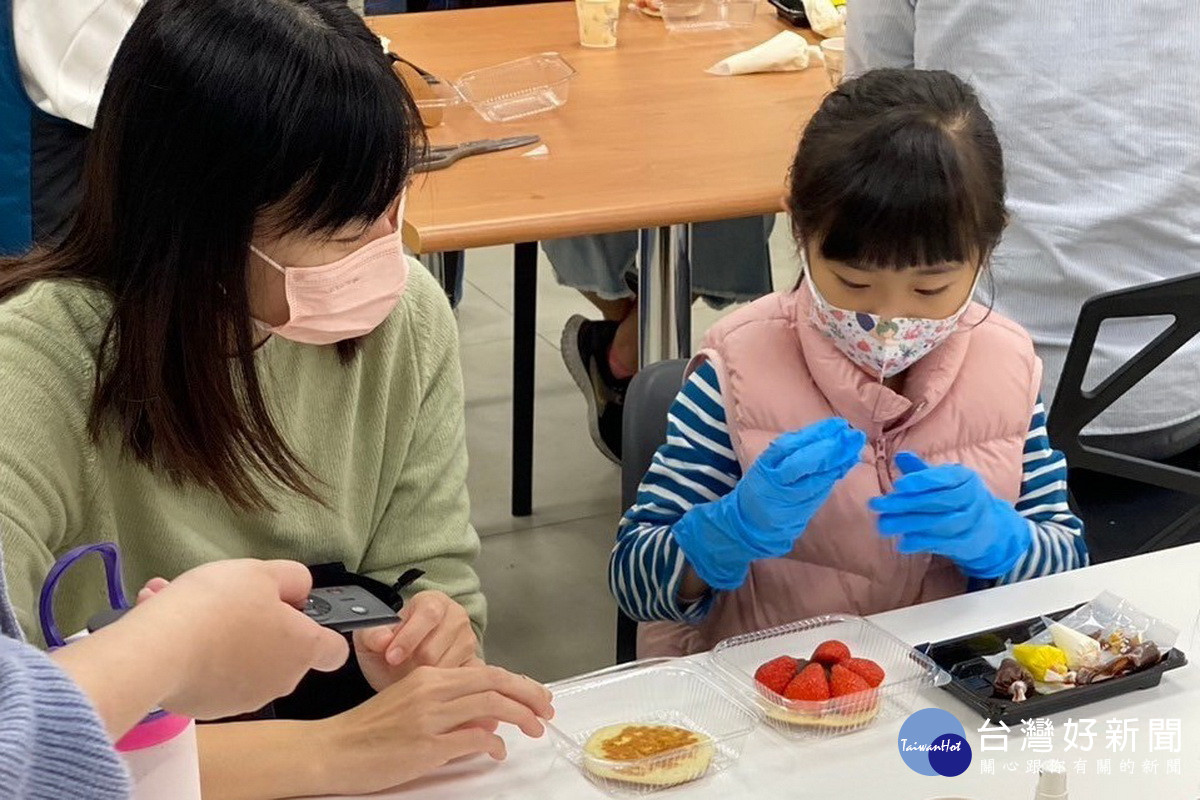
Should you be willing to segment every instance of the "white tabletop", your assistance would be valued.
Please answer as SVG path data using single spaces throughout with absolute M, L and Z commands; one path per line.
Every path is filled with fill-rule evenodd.
M 924 777 L 909 770 L 898 755 L 897 738 L 903 718 L 882 722 L 863 731 L 818 742 L 784 740 L 764 726 L 750 735 L 741 759 L 730 769 L 662 794 L 671 800 L 733 800 L 737 798 L 958 798 L 1022 800 L 1033 797 L 1037 775 L 1027 773 L 1033 760 L 1057 759 L 1066 763 L 1072 800 L 1193 800 L 1200 796 L 1200 668 L 1192 664 L 1165 674 L 1160 686 L 1080 708 L 1049 719 L 1054 723 L 1053 753 L 1021 751 L 1026 739 L 1018 727 L 1008 735 L 1008 752 L 981 751 L 981 718 L 941 690 L 928 690 L 914 705 L 914 709 L 935 706 L 951 711 L 963 722 L 974 756 L 970 769 L 956 778 Z M 910 644 L 949 638 L 1071 606 L 1109 590 L 1182 629 L 1178 646 L 1194 658 L 1200 657 L 1200 543 L 876 615 L 872 620 Z M 505 735 L 509 750 L 508 761 L 499 764 L 480 758 L 446 767 L 431 777 L 377 797 L 429 800 L 597 800 L 606 796 L 556 753 L 549 739 L 529 740 L 510 728 Z M 1094 718 L 1096 738 L 1091 752 L 1067 751 L 1062 722 Z M 1180 752 L 1151 751 L 1151 720 L 1181 720 Z M 1107 749 L 1106 726 L 1109 719 L 1129 720 L 1138 730 L 1132 748 L 1119 753 Z M 1103 759 L 1110 760 L 1112 776 L 1097 774 Z M 995 774 L 984 774 L 981 768 L 988 758 L 994 760 Z M 1124 760 L 1134 761 L 1134 775 L 1120 772 Z M 1077 761 L 1083 760 L 1086 773 L 1077 773 Z M 1179 774 L 1167 774 L 1176 760 Z M 1155 761 L 1156 774 L 1147 772 Z

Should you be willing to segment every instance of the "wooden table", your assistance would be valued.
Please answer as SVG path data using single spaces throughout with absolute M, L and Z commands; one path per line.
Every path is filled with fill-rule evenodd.
M 574 3 L 557 3 L 371 18 L 371 27 L 390 39 L 392 50 L 442 78 L 452 81 L 465 72 L 545 51 L 558 51 L 577 71 L 566 106 L 556 111 L 503 125 L 487 123 L 466 106 L 449 112 L 443 125 L 429 133 L 434 144 L 536 132 L 550 150 L 546 158 L 526 158 L 521 150 L 466 159 L 448 170 L 419 177 L 410 194 L 406 219 L 406 242 L 420 254 L 500 244 L 517 244 L 514 316 L 514 514 L 528 514 L 532 450 L 533 360 L 537 241 L 574 235 L 641 230 L 639 253 L 640 330 L 643 362 L 686 353 L 691 339 L 688 224 L 779 211 L 784 181 L 798 134 L 828 89 L 823 70 L 721 78 L 704 73 L 716 61 L 767 39 L 785 28 L 764 3 L 753 26 L 734 32 L 668 34 L 662 22 L 627 10 L 622 13 L 616 50 L 588 50 L 578 45 Z

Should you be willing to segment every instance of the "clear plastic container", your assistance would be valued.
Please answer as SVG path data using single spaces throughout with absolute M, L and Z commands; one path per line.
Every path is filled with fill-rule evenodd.
M 558 53 L 549 52 L 466 73 L 454 84 L 462 96 L 486 121 L 503 123 L 555 109 L 567 102 L 570 80 L 577 73 Z
M 710 31 L 749 26 L 753 23 L 758 7 L 758 0 L 661 0 L 661 14 L 668 30 L 675 32 Z
M 677 659 L 661 658 L 622 664 L 551 685 L 556 715 L 548 725 L 557 751 L 600 788 L 613 796 L 637 796 L 696 780 L 726 769 L 739 758 L 746 738 L 762 718 L 760 712 L 737 697 L 702 665 Z M 588 753 L 584 748 L 591 735 L 605 727 L 649 724 L 670 725 L 703 735 L 699 743 L 655 756 L 625 760 L 611 760 Z
M 455 86 L 445 81 L 440 81 L 436 83 L 427 84 L 433 96 L 420 98 L 415 100 L 420 115 L 425 128 L 432 128 L 440 125 L 444 122 L 446 114 L 452 109 L 463 104 L 463 98 Z
M 872 724 L 897 718 L 910 712 L 915 698 L 924 689 L 944 685 L 950 678 L 931 659 L 865 619 L 849 615 L 826 615 L 723 640 L 712 651 L 711 658 L 716 669 L 739 687 L 743 696 L 761 708 L 772 727 L 789 738 L 826 738 L 862 729 Z M 884 682 L 874 690 L 823 701 L 789 701 L 757 683 L 753 675 L 761 664 L 782 655 L 808 659 L 819 644 L 827 640 L 839 640 L 847 645 L 853 657 L 874 660 L 885 672 Z

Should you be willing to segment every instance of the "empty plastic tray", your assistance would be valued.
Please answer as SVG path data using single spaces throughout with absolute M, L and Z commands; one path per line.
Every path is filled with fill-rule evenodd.
M 558 108 L 567 103 L 570 79 L 577 73 L 558 53 L 548 52 L 463 74 L 455 84 L 462 96 L 485 119 L 492 122 L 507 122 Z
M 425 127 L 429 128 L 438 126 L 443 123 L 446 112 L 453 108 L 462 104 L 463 100 L 460 94 L 453 84 L 442 81 L 429 84 L 430 96 L 417 98 L 415 102 Z
M 661 0 L 661 14 L 667 29 L 674 32 L 707 31 L 749 26 L 753 23 L 757 10 L 758 0 Z

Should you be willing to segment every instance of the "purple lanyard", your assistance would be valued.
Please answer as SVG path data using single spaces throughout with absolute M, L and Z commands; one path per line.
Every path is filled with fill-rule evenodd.
M 122 584 L 120 556 L 116 544 L 109 542 L 77 547 L 63 555 L 54 565 L 47 576 L 42 588 L 39 603 L 39 615 L 41 627 L 47 644 L 51 648 L 64 646 L 66 643 L 59 630 L 55 621 L 53 603 L 56 590 L 59 582 L 64 573 L 84 557 L 93 553 L 99 554 L 104 561 L 109 602 L 112 609 L 124 609 L 130 606 L 126 599 Z

